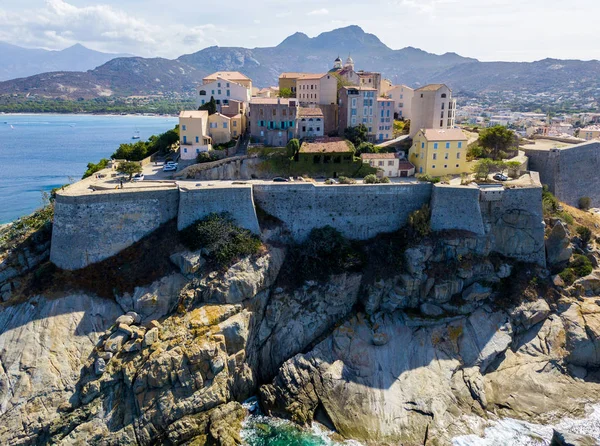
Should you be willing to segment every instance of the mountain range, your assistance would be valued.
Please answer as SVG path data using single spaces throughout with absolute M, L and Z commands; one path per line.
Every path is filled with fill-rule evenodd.
M 0 83 L 0 94 L 38 95 L 43 97 L 73 99 L 87 99 L 108 96 L 129 96 L 146 95 L 192 97 L 195 85 L 206 75 L 216 71 L 233 70 L 242 72 L 253 79 L 254 86 L 276 85 L 279 74 L 284 71 L 321 72 L 329 70 L 338 54 L 344 59 L 351 54 L 357 69 L 380 72 L 394 83 L 401 83 L 414 87 L 435 82 L 445 83 L 455 90 L 475 94 L 487 91 L 526 91 L 530 93 L 554 91 L 558 88 L 576 88 L 581 91 L 596 91 L 600 86 L 600 61 L 561 60 L 549 59 L 529 63 L 507 62 L 483 62 L 453 53 L 437 55 L 411 47 L 395 50 L 388 47 L 374 35 L 366 33 L 358 26 L 350 26 L 323 33 L 313 39 L 302 33 L 295 33 L 275 47 L 247 49 L 240 47 L 211 47 L 172 60 L 161 58 L 120 57 L 111 60 L 96 68 L 78 72 L 56 71 Z M 90 57 L 84 56 L 89 65 L 93 65 Z
M 0 66 L 0 81 L 25 77 L 47 72 L 58 71 L 84 71 L 93 69 L 117 57 L 129 57 L 132 55 L 105 53 L 89 49 L 81 44 L 77 44 L 60 51 L 54 51 L 42 49 L 29 49 L 2 42 L 0 42 L 0 58 L 3 62 Z

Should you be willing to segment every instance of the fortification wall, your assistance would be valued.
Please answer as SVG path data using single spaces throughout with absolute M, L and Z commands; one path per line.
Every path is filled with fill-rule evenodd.
M 329 225 L 337 229 L 347 237 L 364 240 L 375 236 L 380 233 L 391 232 L 399 229 L 405 225 L 409 214 L 415 210 L 430 202 L 432 185 L 428 183 L 334 186 L 323 186 L 308 183 L 304 184 L 269 185 L 254 185 L 254 202 L 266 212 L 284 222 L 295 240 L 300 241 L 304 240 L 312 229 Z
M 259 235 L 260 230 L 256 212 L 254 205 L 252 186 L 248 185 L 241 185 L 239 186 L 226 186 L 218 187 L 214 186 L 201 188 L 189 188 L 181 187 L 180 192 L 180 199 L 178 215 L 178 229 L 181 230 L 198 220 L 203 218 L 212 213 L 221 213 L 225 212 L 229 213 L 239 226 L 247 229 Z
M 431 203 L 431 228 L 433 231 L 452 230 L 465 230 L 478 235 L 484 235 L 485 233 L 479 200 L 480 198 L 480 189 L 476 186 L 454 186 L 438 184 L 434 185 Z
M 151 233 L 163 224 L 177 216 L 179 204 L 179 191 L 175 188 L 165 190 L 121 191 L 96 192 L 79 195 L 57 194 L 55 208 L 50 257 L 51 261 L 59 267 L 68 270 L 75 270 L 111 257 Z
M 600 207 L 600 165 L 600 142 L 591 142 L 548 151 L 536 150 L 527 150 L 526 154 L 530 157 L 530 169 L 540 173 L 541 182 L 548 185 L 550 191 L 555 194 L 558 199 L 572 206 L 577 206 L 581 197 L 590 197 L 593 207 Z

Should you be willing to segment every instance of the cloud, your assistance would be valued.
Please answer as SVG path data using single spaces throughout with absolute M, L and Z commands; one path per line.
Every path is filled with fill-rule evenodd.
M 38 9 L 23 11 L 16 13 L 0 10 L 0 40 L 12 42 L 19 45 L 59 49 L 79 42 L 94 49 L 117 52 L 128 52 L 140 55 L 154 55 L 158 54 L 168 57 L 174 57 L 187 50 L 195 51 L 202 47 L 217 44 L 215 27 L 209 24 L 192 27 L 172 25 L 156 25 L 126 13 L 109 5 L 103 4 L 80 7 L 74 5 L 65 0 L 46 0 L 44 6 Z
M 327 15 L 329 14 L 329 10 L 325 8 L 321 8 L 323 9 L 319 9 L 308 12 L 307 15 L 310 16 Z

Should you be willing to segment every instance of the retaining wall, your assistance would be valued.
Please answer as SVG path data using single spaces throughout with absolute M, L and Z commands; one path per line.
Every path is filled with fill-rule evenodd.
M 431 229 L 434 231 L 451 230 L 465 230 L 478 235 L 484 235 L 485 233 L 480 205 L 480 189 L 476 186 L 455 186 L 434 184 L 431 205 Z
M 337 229 L 349 238 L 365 240 L 375 236 L 380 233 L 391 232 L 399 229 L 406 224 L 408 216 L 411 212 L 430 202 L 432 185 L 428 183 L 336 186 L 323 186 L 306 183 L 305 184 L 267 185 L 254 185 L 254 202 L 266 212 L 284 222 L 295 240 L 300 241 L 304 240 L 312 229 L 329 225 Z
M 67 195 L 58 193 L 56 197 L 51 247 L 50 260 L 59 267 L 68 270 L 75 270 L 111 257 L 151 233 L 163 224 L 177 216 L 179 204 L 179 191 L 175 188 L 167 190 L 92 192 L 82 195 Z
M 187 188 L 181 187 L 180 192 L 180 201 L 178 215 L 178 229 L 181 230 L 187 227 L 196 221 L 203 218 L 212 213 L 219 213 L 228 212 L 239 225 L 259 235 L 260 230 L 253 199 L 252 185 L 241 185 L 239 186 L 234 186 L 194 188 Z

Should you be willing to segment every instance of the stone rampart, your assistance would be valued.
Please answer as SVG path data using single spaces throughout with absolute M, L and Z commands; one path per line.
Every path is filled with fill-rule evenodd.
M 59 267 L 68 270 L 75 270 L 111 257 L 149 234 L 165 223 L 177 216 L 179 205 L 179 191 L 175 188 L 162 190 L 152 189 L 147 190 L 90 192 L 77 195 L 58 193 L 56 198 L 51 247 L 50 260 Z
M 600 207 L 600 164 L 600 142 L 596 141 L 561 148 L 546 150 L 538 150 L 530 149 L 526 150 L 526 154 L 530 158 L 529 169 L 540 173 L 541 183 L 548 185 L 550 191 L 560 200 L 572 206 L 578 206 L 579 199 L 583 197 L 590 197 L 593 207 Z
M 432 184 L 428 183 L 368 185 L 326 186 L 306 183 L 304 184 L 262 184 L 254 186 L 254 198 L 256 205 L 269 214 L 284 222 L 294 239 L 298 241 L 304 240 L 312 229 L 329 225 L 337 229 L 349 238 L 365 240 L 375 236 L 380 233 L 391 232 L 399 229 L 406 224 L 408 216 L 411 212 L 430 202 Z
M 485 233 L 479 200 L 480 200 L 480 189 L 476 186 L 454 186 L 438 184 L 434 185 L 431 204 L 431 229 L 434 231 L 451 230 L 465 230 L 478 235 L 484 235 Z
M 182 230 L 194 222 L 212 213 L 229 213 L 239 226 L 247 229 L 259 235 L 260 230 L 256 212 L 253 201 L 253 191 L 251 185 L 227 186 L 220 187 L 216 186 L 187 188 L 180 187 L 180 202 L 178 216 L 178 229 Z

